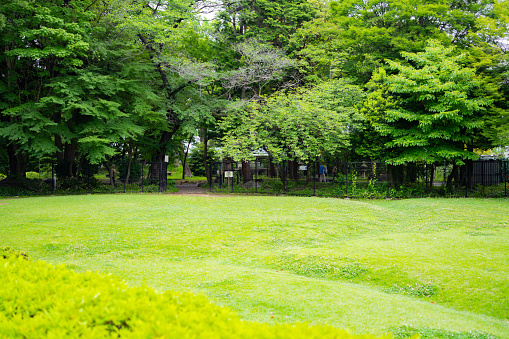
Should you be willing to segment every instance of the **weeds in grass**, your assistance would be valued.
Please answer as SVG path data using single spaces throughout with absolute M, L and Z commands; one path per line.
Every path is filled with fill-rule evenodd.
M 307 276 L 326 276 L 330 278 L 334 278 L 351 279 L 359 277 L 367 273 L 368 269 L 357 262 L 350 262 L 346 263 L 338 260 L 325 258 L 317 256 L 301 256 L 303 257 L 291 254 L 278 257 L 271 263 L 277 267 L 281 267 L 284 269 L 289 270 L 297 274 Z
M 402 327 L 392 328 L 391 331 L 396 339 L 408 338 L 416 334 L 420 335 L 421 339 L 486 339 L 498 339 L 499 337 L 491 334 L 479 331 L 474 331 L 460 332 L 450 331 L 439 329 L 420 328 L 416 328 L 409 326 L 400 326 Z
M 430 283 L 426 284 L 417 283 L 415 284 L 411 284 L 404 286 L 395 285 L 391 287 L 384 290 L 384 292 L 391 294 L 402 294 L 419 297 L 430 297 L 438 293 L 438 287 Z

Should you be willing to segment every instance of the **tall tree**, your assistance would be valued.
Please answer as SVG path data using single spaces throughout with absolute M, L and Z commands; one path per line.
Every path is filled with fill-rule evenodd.
M 377 131 L 391 140 L 385 145 L 394 151 L 388 160 L 395 165 L 421 161 L 432 163 L 446 160 L 456 162 L 477 157 L 472 151 L 479 141 L 489 107 L 493 102 L 492 93 L 498 91 L 482 75 L 476 75 L 476 69 L 462 65 L 465 55 L 456 55 L 454 47 L 445 47 L 438 42 L 431 40 L 423 52 L 413 53 L 401 52 L 407 63 L 388 60 L 388 68 L 396 74 L 384 75 L 385 71 L 381 68 L 380 73 L 389 95 L 385 100 L 393 101 L 392 107 L 386 110 L 382 118 L 373 123 Z
M 41 99 L 51 94 L 52 89 L 46 86 L 51 80 L 83 65 L 82 58 L 90 47 L 86 41 L 87 29 L 84 23 L 89 19 L 85 0 L 69 6 L 69 2 L 60 1 L 35 3 L 34 1 L 22 0 L 18 1 L 6 0 L 0 6 L 0 13 L 5 20 L 0 32 L 0 141 L 6 146 L 9 156 L 10 168 L 9 177 L 24 177 L 29 154 L 45 155 L 55 153 L 58 149 L 53 142 L 53 136 L 57 131 L 58 121 L 54 121 L 53 111 L 40 106 Z
M 289 93 L 283 91 L 276 93 L 262 102 L 254 102 L 238 110 L 223 121 L 223 128 L 227 131 L 223 140 L 223 151 L 225 155 L 237 160 L 248 160 L 253 158 L 252 152 L 263 148 L 269 153 L 276 163 L 286 160 L 298 160 L 306 162 L 322 155 L 338 155 L 350 146 L 350 138 L 355 129 L 360 128 L 360 115 L 355 107 L 362 99 L 364 95 L 360 87 L 349 84 L 344 78 L 322 83 L 310 88 L 301 88 Z
M 292 45 L 297 51 L 296 55 L 306 67 L 322 65 L 320 69 L 328 67 L 356 78 L 363 84 L 368 82 L 373 71 L 382 65 L 385 59 L 396 60 L 400 59 L 400 52 L 417 52 L 423 50 L 427 40 L 435 39 L 446 45 L 452 44 L 469 51 L 473 57 L 472 62 L 482 63 L 485 70 L 498 63 L 500 52 L 500 39 L 506 35 L 508 27 L 507 4 L 505 0 L 460 1 L 448 0 L 426 1 L 420 0 L 411 2 L 400 0 L 379 1 L 347 0 L 330 1 L 329 10 L 322 11 L 320 17 L 304 25 L 292 38 Z M 307 72 L 313 72 L 311 67 Z

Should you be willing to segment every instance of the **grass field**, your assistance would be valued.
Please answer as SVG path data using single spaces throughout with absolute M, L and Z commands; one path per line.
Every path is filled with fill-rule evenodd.
M 262 322 L 327 324 L 360 333 L 380 334 L 390 331 L 403 332 L 409 327 L 432 333 L 463 332 L 473 338 L 509 337 L 509 201 L 505 199 L 422 199 L 388 201 L 285 197 L 138 195 L 96 195 L 7 199 L 0 201 L 1 246 L 26 251 L 35 259 L 64 264 L 77 271 L 94 270 L 116 274 L 132 285 L 146 284 L 160 291 L 171 289 L 205 294 L 214 302 L 232 308 L 245 319 Z

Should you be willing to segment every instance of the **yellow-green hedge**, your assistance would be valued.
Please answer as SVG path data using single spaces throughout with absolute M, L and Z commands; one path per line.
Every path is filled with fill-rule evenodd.
M 23 256 L 11 256 L 7 258 L 0 257 L 0 338 L 60 338 L 78 337 L 93 338 L 112 337 L 135 338 L 329 338 L 377 338 L 373 336 L 353 336 L 344 331 L 328 326 L 310 326 L 303 324 L 270 326 L 265 324 L 243 321 L 229 309 L 211 304 L 205 297 L 188 293 L 167 292 L 162 295 L 147 287 L 129 287 L 114 276 L 88 272 L 80 274 L 67 269 L 63 266 L 53 266 L 41 261 L 34 262 L 25 260 Z M 389 334 L 379 338 L 392 338 Z

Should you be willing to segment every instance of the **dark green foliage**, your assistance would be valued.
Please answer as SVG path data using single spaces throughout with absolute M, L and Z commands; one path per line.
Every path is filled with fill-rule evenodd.
M 89 159 L 85 158 L 83 158 L 81 164 L 80 163 L 81 170 L 80 175 L 84 177 L 93 177 L 94 175 L 99 173 L 99 169 L 100 165 L 98 164 L 92 164 Z
M 102 184 L 101 181 L 94 177 L 67 177 L 63 178 L 57 178 L 57 188 L 59 191 L 76 192 L 81 192 L 95 189 L 101 187 Z
M 316 14 L 316 9 L 312 4 L 307 1 L 299 0 L 279 0 L 275 1 L 263 0 L 258 0 L 252 1 L 243 0 L 232 3 L 225 1 L 225 10 L 218 15 L 221 24 L 217 29 L 234 41 L 240 41 L 251 38 L 264 42 L 269 42 L 275 46 L 282 47 L 286 47 L 292 34 L 305 22 L 312 20 Z
M 73 177 L 76 175 L 77 171 L 77 164 L 74 163 L 74 161 L 70 161 L 62 160 L 55 165 L 55 172 L 58 178 L 64 178 Z M 72 174 L 71 176 L 69 168 L 72 167 Z
M 129 183 L 137 182 L 141 180 L 142 172 L 142 166 L 140 162 L 135 159 L 132 159 L 131 162 L 129 177 Z M 129 165 L 129 161 L 128 157 L 124 157 L 119 161 L 117 162 L 118 166 L 117 169 L 119 173 L 118 177 L 122 182 L 126 180 Z
M 205 168 L 203 164 L 203 155 L 204 149 L 203 144 L 200 143 L 190 151 L 187 160 L 190 169 L 194 176 L 206 176 L 206 172 Z M 209 147 L 207 150 L 207 163 L 210 163 L 212 161 L 217 161 L 215 158 L 215 153 L 213 148 Z

